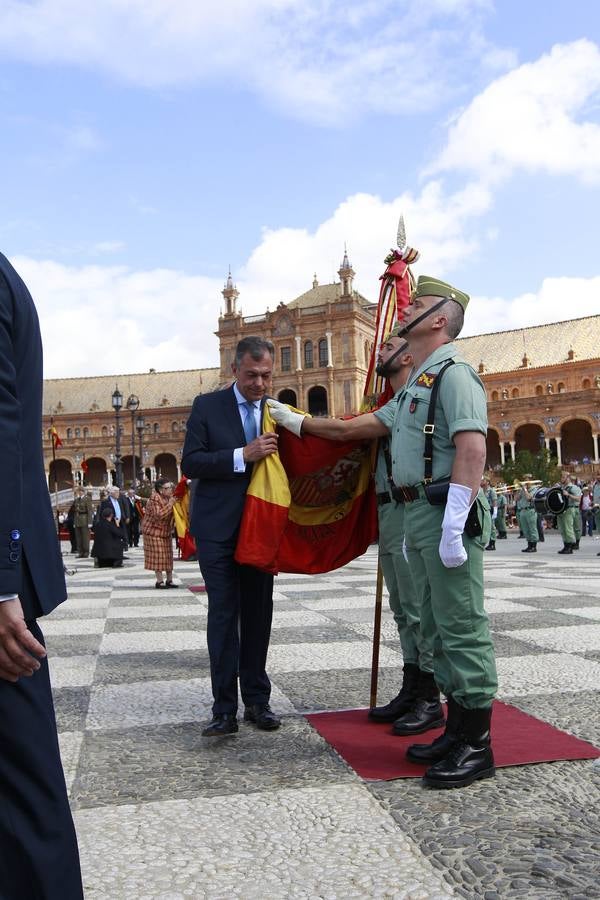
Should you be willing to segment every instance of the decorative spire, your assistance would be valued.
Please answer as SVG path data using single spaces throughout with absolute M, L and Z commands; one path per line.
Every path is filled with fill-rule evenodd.
M 236 303 L 239 293 L 231 275 L 231 267 L 229 267 L 228 276 L 222 294 L 225 300 L 225 315 L 233 316 L 237 314 Z
M 342 263 L 338 272 L 342 286 L 342 296 L 352 296 L 352 282 L 355 274 L 348 257 L 347 248 L 345 243 L 344 248 L 344 255 Z
M 313 276 L 312 288 L 314 289 L 318 287 L 319 285 L 319 283 L 317 279 L 317 276 L 316 271 Z

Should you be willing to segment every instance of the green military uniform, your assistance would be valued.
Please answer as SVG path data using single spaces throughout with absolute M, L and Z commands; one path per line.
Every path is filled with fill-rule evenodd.
M 420 637 L 420 611 L 408 564 L 402 550 L 404 538 L 404 508 L 402 504 L 397 504 L 391 497 L 385 453 L 388 438 L 383 438 L 378 452 L 375 479 L 378 508 L 379 538 L 379 558 L 385 582 L 389 595 L 389 602 L 398 630 L 404 663 L 417 666 L 424 671 L 432 672 L 432 645 L 426 646 Z
M 521 487 L 517 495 L 516 502 L 517 515 L 522 532 L 529 545 L 538 543 L 539 536 L 537 525 L 537 514 L 535 510 L 533 500 L 530 494 L 525 488 Z
M 420 601 L 422 633 L 426 641 L 433 641 L 433 663 L 435 678 L 442 691 L 465 709 L 489 708 L 498 687 L 493 647 L 484 606 L 483 583 L 483 549 L 489 541 L 491 518 L 482 490 L 477 496 L 482 532 L 476 539 L 463 535 L 463 544 L 469 559 L 457 568 L 445 568 L 438 554 L 445 507 L 429 505 L 423 490 L 424 464 L 424 428 L 427 418 L 431 389 L 438 373 L 448 360 L 455 360 L 443 375 L 436 405 L 433 438 L 433 480 L 449 480 L 456 451 L 451 438 L 459 431 L 487 432 L 486 396 L 481 382 L 471 367 L 462 360 L 453 344 L 449 343 L 436 349 L 410 378 L 406 386 L 385 407 L 373 413 L 390 429 L 392 436 L 392 466 L 394 485 L 416 487 L 419 499 L 404 504 L 405 535 L 410 568 Z
M 506 509 L 507 505 L 505 493 L 499 493 L 497 496 L 497 508 L 496 529 L 499 540 L 500 539 L 506 538 L 507 532 L 506 517 Z
M 74 502 L 74 511 L 73 520 L 76 537 L 76 542 L 78 553 L 80 558 L 89 556 L 89 528 L 92 522 L 93 512 L 92 499 L 88 493 L 83 496 L 76 496 Z
M 567 494 L 567 505 L 564 511 L 557 516 L 558 527 L 565 546 L 569 545 L 574 546 L 577 544 L 581 536 L 581 522 L 579 510 L 580 501 L 582 493 L 581 488 L 574 484 L 570 483 L 562 486 L 563 494 Z
M 492 514 L 491 528 L 490 541 L 495 541 L 498 532 L 497 531 L 495 519 L 493 515 L 495 509 L 497 511 L 498 503 L 498 496 L 494 488 L 490 485 L 486 493 L 486 498 Z

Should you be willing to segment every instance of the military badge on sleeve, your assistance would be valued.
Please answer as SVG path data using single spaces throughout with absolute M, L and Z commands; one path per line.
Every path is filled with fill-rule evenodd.
M 418 378 L 416 382 L 416 386 L 422 386 L 431 389 L 433 385 L 436 378 L 436 373 L 432 373 L 424 372 Z

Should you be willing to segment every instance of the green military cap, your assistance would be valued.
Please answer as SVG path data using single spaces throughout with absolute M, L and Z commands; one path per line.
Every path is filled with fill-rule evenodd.
M 413 300 L 418 297 L 431 296 L 450 299 L 454 300 L 462 306 L 465 311 L 471 297 L 465 293 L 461 291 L 449 284 L 438 279 L 423 275 L 419 276 L 416 287 L 411 299 Z

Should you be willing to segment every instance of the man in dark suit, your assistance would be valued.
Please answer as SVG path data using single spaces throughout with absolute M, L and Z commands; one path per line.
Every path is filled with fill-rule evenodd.
M 109 488 L 109 496 L 100 502 L 97 512 L 99 518 L 104 510 L 109 509 L 113 511 L 115 524 L 121 529 L 125 544 L 128 545 L 128 535 L 129 513 L 130 505 L 125 500 L 118 486 L 114 485 Z
M 6 258 L 0 253 L 0 465 L 5 491 L 0 509 L 0 896 L 5 900 L 77 900 L 83 897 L 77 845 L 61 762 L 43 635 L 36 621 L 66 599 L 64 572 L 45 477 L 40 437 L 42 433 L 42 347 L 37 314 L 29 292 Z
M 245 708 L 244 719 L 264 730 L 275 730 L 281 723 L 269 707 L 271 685 L 265 668 L 271 628 L 273 577 L 250 566 L 236 564 L 234 557 L 237 538 L 253 463 L 277 451 L 277 434 L 261 434 L 262 407 L 271 384 L 274 349 L 271 343 L 257 337 L 248 337 L 239 342 L 232 369 L 237 381 L 227 389 L 196 397 L 188 423 L 182 458 L 182 471 L 189 478 L 196 479 L 190 530 L 196 540 L 198 559 L 208 595 L 207 641 L 210 659 L 213 697 L 213 719 L 201 733 L 208 737 L 237 733 L 238 681 Z

